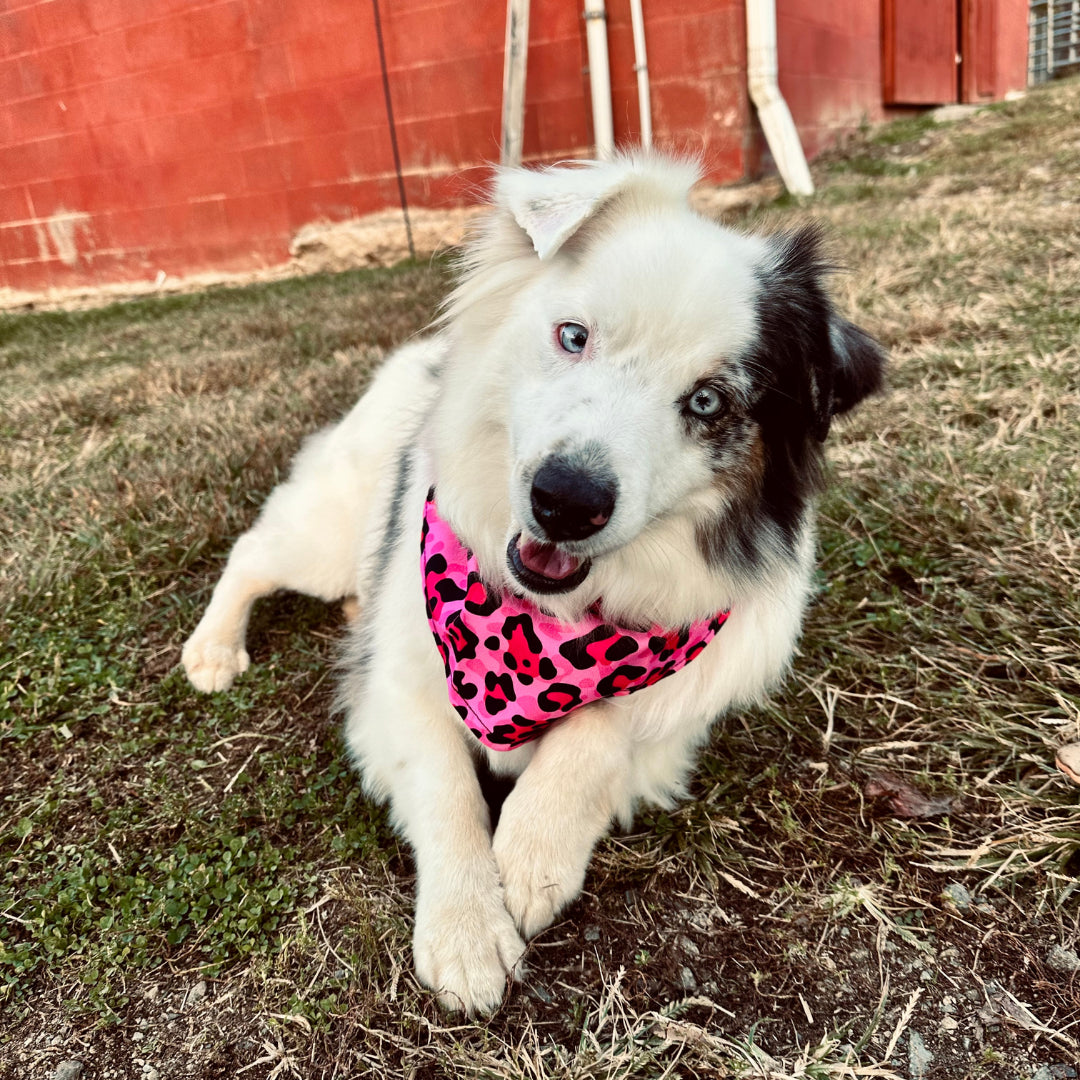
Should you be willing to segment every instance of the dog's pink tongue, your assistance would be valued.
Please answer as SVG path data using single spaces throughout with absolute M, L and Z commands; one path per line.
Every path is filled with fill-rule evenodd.
M 552 544 L 544 543 L 531 538 L 520 541 L 519 554 L 523 565 L 528 569 L 544 577 L 554 580 L 564 579 L 576 571 L 582 563 L 580 559 L 559 549 Z

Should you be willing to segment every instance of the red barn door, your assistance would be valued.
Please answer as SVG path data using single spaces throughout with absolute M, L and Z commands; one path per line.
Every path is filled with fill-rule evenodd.
M 883 64 L 884 100 L 886 104 L 927 105 L 956 102 L 958 98 L 958 15 L 957 0 L 883 0 Z

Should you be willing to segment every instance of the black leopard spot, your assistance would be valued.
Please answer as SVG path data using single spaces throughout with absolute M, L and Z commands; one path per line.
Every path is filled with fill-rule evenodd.
M 663 635 L 655 635 L 650 637 L 649 644 L 650 651 L 662 661 L 666 660 L 672 656 L 676 650 L 684 646 L 689 640 L 689 627 L 673 630 Z
M 487 616 L 497 610 L 501 603 L 501 598 L 497 590 L 492 589 L 483 582 L 478 572 L 474 571 L 468 574 L 466 585 L 466 597 L 464 606 L 467 611 L 480 616 Z
M 587 634 L 564 643 L 560 647 L 559 651 L 577 670 L 587 670 L 601 663 L 605 664 L 615 662 L 625 658 L 636 650 L 637 644 L 634 638 L 620 634 L 611 626 L 605 624 L 595 628 Z
M 501 724 L 493 727 L 486 737 L 488 743 L 512 748 L 524 741 L 518 733 L 513 725 Z
M 430 573 L 441 575 L 446 573 L 448 566 L 445 556 L 439 553 L 432 556 L 425 561 L 425 576 Z
M 475 684 L 466 681 L 464 674 L 460 671 L 453 671 L 452 682 L 454 688 L 460 696 L 466 700 L 470 700 L 478 694 L 479 689 Z
M 487 692 L 484 698 L 484 706 L 488 714 L 497 714 L 506 708 L 509 702 L 516 700 L 512 677 L 508 674 L 498 675 L 490 671 L 485 674 L 485 685 Z
M 646 673 L 646 668 L 630 665 L 622 665 L 599 682 L 597 686 L 598 693 L 602 696 L 612 696 L 618 692 L 625 692 L 637 680 Z
M 465 597 L 466 593 L 449 578 L 443 578 L 435 583 L 434 589 L 439 595 L 445 603 L 461 600 Z
M 491 635 L 485 639 L 484 644 L 487 649 L 493 651 L 499 648 L 501 644 L 500 640 L 496 635 Z
M 462 623 L 459 612 L 455 612 L 447 618 L 445 625 L 446 637 L 458 660 L 467 659 L 474 659 L 476 655 L 476 647 L 479 642 L 478 636 Z
M 540 707 L 546 712 L 563 712 L 582 704 L 580 688 L 571 684 L 561 683 L 554 683 L 538 696 L 537 701 Z

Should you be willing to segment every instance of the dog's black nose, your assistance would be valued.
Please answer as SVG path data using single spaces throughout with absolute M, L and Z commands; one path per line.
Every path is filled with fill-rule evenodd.
M 585 539 L 604 527 L 614 511 L 617 489 L 614 479 L 608 473 L 586 470 L 558 456 L 546 460 L 535 475 L 531 492 L 531 505 L 536 522 L 553 542 Z

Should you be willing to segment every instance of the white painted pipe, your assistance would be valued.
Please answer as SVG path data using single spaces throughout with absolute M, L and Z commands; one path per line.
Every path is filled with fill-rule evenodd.
M 614 155 L 614 139 L 605 9 L 604 0 L 585 0 L 584 17 L 586 21 L 587 47 L 594 133 L 596 156 L 601 160 L 610 160 Z
M 637 76 L 640 122 L 640 140 L 642 148 L 649 149 L 652 145 L 651 100 L 645 39 L 642 0 L 631 0 L 630 5 L 635 55 L 635 71 Z
M 522 150 L 529 19 L 529 0 L 508 0 L 504 59 L 501 164 L 505 166 L 520 166 L 522 162 Z
M 814 188 L 800 140 L 788 107 L 778 87 L 777 33 L 775 0 L 746 0 L 747 26 L 748 80 L 750 95 L 755 105 L 768 144 L 785 185 L 793 195 L 813 195 Z

